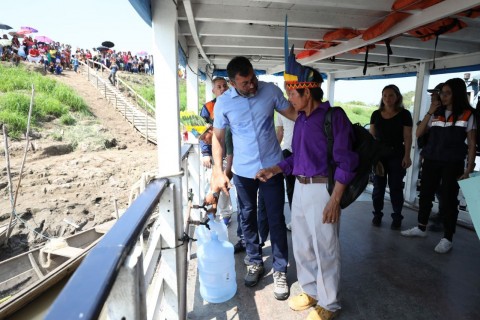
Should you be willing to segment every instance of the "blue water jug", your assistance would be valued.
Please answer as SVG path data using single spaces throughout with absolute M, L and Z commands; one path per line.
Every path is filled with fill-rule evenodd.
M 211 303 L 219 303 L 224 302 L 232 298 L 235 294 L 237 289 L 235 268 L 234 251 L 233 245 L 227 241 L 220 241 L 216 232 L 211 232 L 211 240 L 206 242 L 199 246 L 197 251 L 200 289 L 200 293 L 203 299 Z
M 227 226 L 214 218 L 212 214 L 209 214 L 209 219 L 210 219 L 207 223 L 210 229 L 203 225 L 197 226 L 195 232 L 195 236 L 197 240 L 197 247 L 203 245 L 205 242 L 210 241 L 212 232 L 216 232 L 219 240 L 224 241 L 228 241 L 228 233 Z
M 223 222 L 222 220 L 218 219 L 218 216 L 214 217 L 212 214 L 208 214 L 210 221 L 209 219 L 208 225 L 210 226 L 210 230 L 211 232 L 215 231 L 217 233 L 219 241 L 228 241 L 228 231 L 227 227 Z

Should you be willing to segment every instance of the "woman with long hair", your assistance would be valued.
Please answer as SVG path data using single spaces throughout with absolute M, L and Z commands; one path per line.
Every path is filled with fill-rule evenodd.
M 465 81 L 459 78 L 454 78 L 445 82 L 440 92 L 441 103 L 433 101 L 427 113 L 417 129 L 417 137 L 421 136 L 428 131 L 429 135 L 428 141 L 421 153 L 424 159 L 422 166 L 422 180 L 420 192 L 418 219 L 418 226 L 401 232 L 403 236 L 412 237 L 423 237 L 427 236 L 426 229 L 432 206 L 435 192 L 439 187 L 440 199 L 440 210 L 443 211 L 444 235 L 434 250 L 438 253 L 446 253 L 452 249 L 452 240 L 458 216 L 458 200 L 459 186 L 457 181 L 469 177 L 475 166 L 476 125 L 474 119 L 473 110 L 468 101 Z M 465 159 L 467 155 L 467 164 L 465 167 Z
M 392 218 L 391 229 L 396 230 L 400 228 L 403 217 L 401 213 L 404 201 L 403 190 L 403 179 L 406 173 L 406 170 L 411 164 L 410 152 L 412 143 L 412 129 L 413 121 L 410 112 L 403 107 L 403 97 L 396 85 L 391 84 L 385 87 L 382 91 L 382 97 L 380 102 L 379 109 L 372 113 L 370 124 L 370 133 L 378 140 L 387 146 L 391 148 L 390 154 L 381 158 L 380 163 L 383 168 L 382 172 L 376 171 L 374 178 L 374 185 L 372 197 L 374 211 L 373 212 L 374 217 L 371 223 L 375 226 L 380 226 L 382 221 L 386 186 L 388 181 L 390 196 L 393 212 L 391 215 Z

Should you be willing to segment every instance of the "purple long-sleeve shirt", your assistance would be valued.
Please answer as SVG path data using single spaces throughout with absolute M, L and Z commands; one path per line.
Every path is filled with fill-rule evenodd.
M 288 175 L 300 175 L 308 177 L 328 175 L 327 156 L 327 140 L 324 129 L 325 114 L 330 106 L 329 101 L 321 103 L 307 118 L 305 112 L 299 112 L 298 117 L 295 123 L 292 144 L 293 155 L 287 158 L 278 164 L 284 173 Z M 355 176 L 355 171 L 358 165 L 358 155 L 352 150 L 353 138 L 353 129 L 347 117 L 341 112 L 335 112 L 332 118 L 332 124 L 334 140 L 333 149 L 333 160 L 338 164 L 333 178 L 343 184 L 348 184 Z

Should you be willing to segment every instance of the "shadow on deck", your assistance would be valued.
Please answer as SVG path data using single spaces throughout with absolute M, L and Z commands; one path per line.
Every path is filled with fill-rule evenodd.
M 480 319 L 480 310 L 478 306 L 480 299 L 480 242 L 475 232 L 458 226 L 453 241 L 454 247 L 450 253 L 442 255 L 436 253 L 433 249 L 442 237 L 444 233 L 430 232 L 426 238 L 406 238 L 401 236 L 399 231 L 391 231 L 390 226 L 391 220 L 387 213 L 381 228 L 371 226 L 372 210 L 370 201 L 358 201 L 342 212 L 340 233 L 342 264 L 342 309 L 337 319 L 341 320 L 404 319 Z M 188 319 L 305 319 L 310 310 L 296 312 L 288 308 L 287 301 L 277 301 L 273 295 L 272 260 L 269 240 L 264 250 L 265 275 L 255 287 L 244 287 L 243 280 L 246 270 L 243 260 L 245 253 L 236 254 L 237 292 L 232 300 L 219 304 L 209 304 L 200 297 L 196 258 L 189 262 L 187 301 Z M 288 232 L 289 260 L 288 279 L 292 296 L 301 293 L 297 280 L 295 263 L 291 243 L 291 233 Z M 418 212 L 405 208 L 404 212 L 403 229 L 416 225 Z M 236 215 L 229 228 L 229 238 L 232 243 L 236 243 Z M 385 213 L 392 210 L 387 200 Z M 195 244 L 191 249 L 195 253 Z

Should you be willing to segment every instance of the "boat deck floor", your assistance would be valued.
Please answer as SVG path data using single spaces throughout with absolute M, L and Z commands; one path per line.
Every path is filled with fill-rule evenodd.
M 372 226 L 371 201 L 357 201 L 342 212 L 340 232 L 342 265 L 341 290 L 342 308 L 336 319 L 342 320 L 403 319 L 469 319 L 474 320 L 480 319 L 480 242 L 474 231 L 458 226 L 454 238 L 452 251 L 446 254 L 438 254 L 433 249 L 443 236 L 442 232 L 429 232 L 426 238 L 406 238 L 401 236 L 399 231 L 390 230 L 391 219 L 387 214 L 380 228 Z M 243 262 L 245 252 L 236 255 L 236 274 L 238 287 L 236 295 L 229 301 L 219 304 L 212 304 L 204 301 L 200 295 L 196 260 L 195 256 L 189 261 L 187 300 L 187 319 L 243 319 L 247 320 L 268 319 L 305 319 L 311 309 L 297 312 L 290 310 L 286 301 L 277 301 L 273 295 L 273 288 L 271 247 L 268 241 L 264 250 L 265 275 L 255 287 L 247 287 L 242 283 L 246 268 Z M 287 276 L 292 296 L 302 292 L 297 280 L 295 261 L 291 244 L 291 233 L 288 231 L 289 251 L 289 267 Z M 417 211 L 405 208 L 404 212 L 403 229 L 416 225 Z M 237 242 L 236 229 L 236 215 L 229 228 L 229 238 L 232 243 Z M 391 208 L 387 200 L 384 212 L 390 212 Z M 195 253 L 195 244 L 191 250 Z

